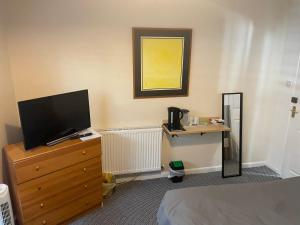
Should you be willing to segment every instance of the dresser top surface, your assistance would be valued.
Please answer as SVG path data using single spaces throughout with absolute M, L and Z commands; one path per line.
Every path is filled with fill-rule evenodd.
M 50 147 L 46 146 L 41 146 L 34 148 L 30 150 L 25 150 L 24 146 L 22 142 L 15 144 L 7 145 L 5 148 L 6 153 L 8 157 L 12 162 L 16 162 L 24 160 L 30 158 L 32 158 L 46 154 L 53 153 L 60 151 L 67 148 L 80 146 L 84 148 L 85 147 L 95 144 L 99 144 L 101 139 L 100 138 L 96 138 L 86 141 L 82 141 L 79 139 L 72 140 L 68 140 L 56 145 Z

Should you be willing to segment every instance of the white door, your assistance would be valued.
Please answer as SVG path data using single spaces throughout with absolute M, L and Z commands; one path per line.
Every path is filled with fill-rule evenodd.
M 287 34 L 285 51 L 283 59 L 283 74 L 290 79 L 293 80 L 295 79 L 294 91 L 293 96 L 298 98 L 298 103 L 291 103 L 289 111 L 295 106 L 298 113 L 293 118 L 290 111 L 290 116 L 287 135 L 286 142 L 285 150 L 281 173 L 281 176 L 285 178 L 287 177 L 300 176 L 300 58 L 299 54 L 300 50 L 300 41 L 299 43 L 300 33 L 299 23 L 300 17 L 300 1 L 291 1 L 293 2 L 289 10 L 287 22 Z
M 299 70 L 298 72 L 298 77 L 297 82 L 295 86 L 295 90 L 294 97 L 298 97 L 298 102 L 296 103 L 291 103 L 291 108 L 290 106 L 291 111 L 287 137 L 287 140 L 285 150 L 285 158 L 283 163 L 282 172 L 282 177 L 285 178 L 289 177 L 300 176 L 300 102 L 300 83 Z M 297 113 L 295 112 L 293 116 L 292 110 L 293 111 L 297 111 Z

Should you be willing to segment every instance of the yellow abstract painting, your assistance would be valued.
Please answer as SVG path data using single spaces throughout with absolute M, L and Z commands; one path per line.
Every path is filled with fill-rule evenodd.
M 184 37 L 141 37 L 141 87 L 143 91 L 152 90 L 174 90 L 182 88 L 182 74 L 183 66 L 184 44 Z

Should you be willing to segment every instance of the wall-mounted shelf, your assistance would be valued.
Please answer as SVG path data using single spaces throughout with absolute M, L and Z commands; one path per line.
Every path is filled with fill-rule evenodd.
M 164 123 L 162 126 L 163 129 L 166 134 L 172 137 L 177 136 L 181 136 L 194 134 L 198 134 L 202 135 L 208 133 L 213 133 L 218 132 L 229 131 L 232 130 L 228 127 L 222 124 L 212 124 L 204 125 L 188 126 L 184 126 L 185 131 L 178 130 L 174 131 L 170 131 L 167 127 L 168 126 Z

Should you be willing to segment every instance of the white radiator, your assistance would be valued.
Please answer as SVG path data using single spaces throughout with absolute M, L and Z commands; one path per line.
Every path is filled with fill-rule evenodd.
M 100 132 L 102 135 L 102 166 L 103 172 L 110 172 L 114 174 L 122 174 L 144 172 L 152 171 L 156 171 L 161 169 L 161 156 L 162 134 L 162 128 L 141 128 L 139 129 L 117 129 L 104 131 Z

